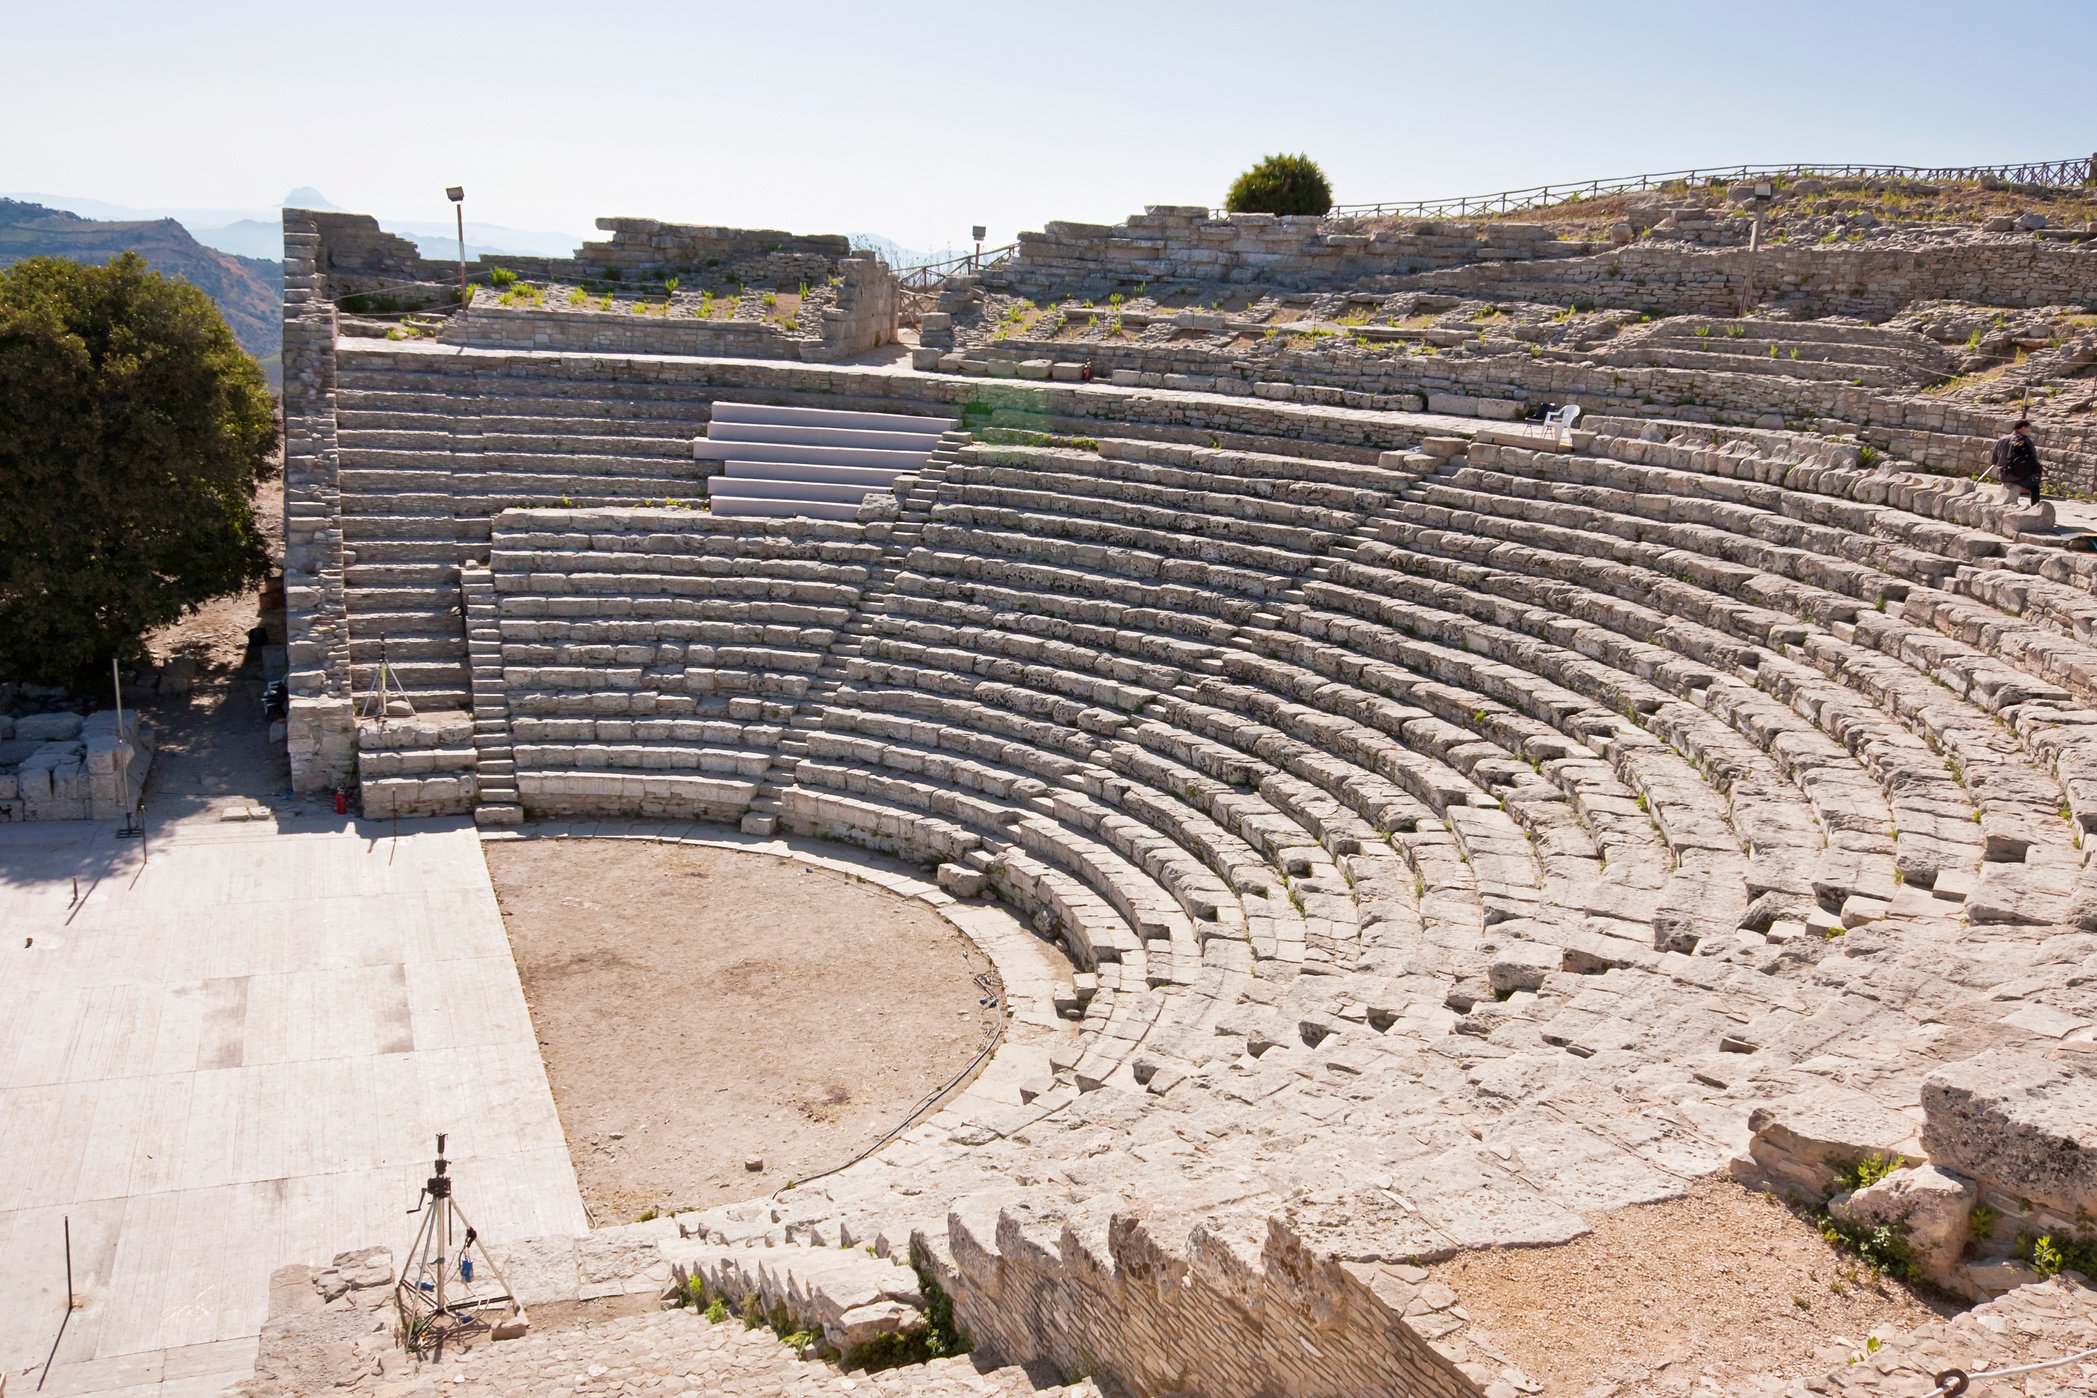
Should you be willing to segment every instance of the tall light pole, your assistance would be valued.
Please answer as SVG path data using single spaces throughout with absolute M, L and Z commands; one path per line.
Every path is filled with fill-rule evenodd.
M 466 277 L 463 229 L 463 202 L 464 192 L 462 186 L 453 186 L 446 189 L 447 197 L 454 203 L 457 216 L 459 259 L 460 303 L 463 310 L 465 305 L 467 284 Z

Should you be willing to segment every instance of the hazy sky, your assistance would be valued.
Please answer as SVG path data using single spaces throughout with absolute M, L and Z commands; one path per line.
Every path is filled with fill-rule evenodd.
M 0 189 L 47 191 L 133 205 L 272 206 L 292 186 L 313 185 L 339 206 L 399 219 L 447 219 L 443 185 L 464 182 L 470 217 L 515 227 L 589 232 L 600 213 L 813 231 L 873 231 L 918 248 L 959 243 L 981 221 L 995 243 L 1054 218 L 1109 222 L 1151 203 L 1219 203 L 1232 174 L 1265 152 L 1304 150 L 1323 162 L 1342 202 L 1418 197 L 1736 161 L 1982 162 L 2063 157 L 2097 150 L 2096 3 L 1792 2 L 1550 3 L 1093 3 L 1071 0 L 1011 4 L 715 3 L 212 3 L 208 0 L 0 0 Z

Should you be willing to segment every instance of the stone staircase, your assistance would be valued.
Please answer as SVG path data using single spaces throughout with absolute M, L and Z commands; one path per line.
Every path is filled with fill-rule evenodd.
M 804 516 L 851 520 L 869 494 L 892 487 L 898 477 L 922 467 L 929 452 L 951 438 L 953 419 L 820 408 L 716 402 L 705 439 L 693 443 L 694 458 L 723 462 L 723 473 L 707 479 L 710 507 L 716 515 L 746 517 Z
M 453 590 L 463 561 L 487 556 L 492 514 L 514 505 L 625 505 L 699 492 L 699 474 L 688 458 L 690 437 L 704 426 L 709 404 L 702 392 L 642 395 L 613 415 L 562 391 L 567 385 L 502 377 L 451 364 L 388 356 L 345 345 L 337 360 L 345 543 L 345 608 L 350 626 L 352 678 L 361 693 L 382 654 L 418 709 L 467 709 L 474 701 L 467 649 Z
M 868 525 L 870 537 L 885 529 L 880 560 L 862 592 L 859 605 L 836 636 L 778 746 L 778 750 L 741 825 L 747 834 L 776 834 L 784 804 L 784 792 L 793 785 L 795 768 L 808 751 L 808 734 L 822 727 L 824 707 L 848 679 L 848 661 L 860 654 L 859 641 L 873 617 L 886 611 L 885 598 L 912 550 L 917 546 L 948 468 L 971 439 L 966 432 L 945 432 L 923 467 L 912 476 L 899 477 L 896 484 L 897 519 Z
M 473 703 L 473 743 L 477 753 L 478 801 L 473 814 L 477 823 L 484 826 L 508 826 L 522 823 L 523 809 L 518 797 L 497 606 L 492 575 L 485 563 L 468 563 L 461 568 L 461 589 L 466 621 L 466 638 Z

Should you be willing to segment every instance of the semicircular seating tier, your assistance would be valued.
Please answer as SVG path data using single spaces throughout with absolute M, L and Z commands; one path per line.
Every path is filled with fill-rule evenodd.
M 475 717 L 503 726 L 523 814 L 554 819 L 653 817 L 847 841 L 931 865 L 955 895 L 995 894 L 1067 954 L 1066 1031 L 1024 1070 L 992 1074 L 883 1152 L 780 1196 L 680 1220 L 711 1246 L 916 1242 L 973 1295 L 1033 1268 L 1135 1265 L 1126 1218 L 1163 1254 L 1272 1273 L 1298 1245 L 1374 1287 L 1407 1287 L 1412 1262 L 1472 1247 L 1564 1241 L 1599 1211 L 1677 1195 L 1747 1147 L 1749 1111 L 1774 1100 L 1831 1103 L 1896 1147 L 1920 1131 L 1922 1080 L 1946 1064 L 2097 1021 L 2089 932 L 2066 925 L 2093 890 L 2083 837 L 2097 826 L 2097 572 L 2090 557 L 2006 540 L 1968 482 L 1844 466 L 1779 433 L 1677 436 L 1605 419 L 1572 450 L 1530 432 L 1485 427 L 1395 453 L 1352 439 L 1252 439 L 1124 418 L 968 442 L 930 418 L 906 462 L 818 462 L 810 469 L 896 473 L 816 482 L 856 497 L 734 518 L 718 489 L 712 514 L 618 495 L 488 509 L 487 574 L 468 569 Z M 810 433 L 888 431 L 718 401 L 701 420 L 757 435 L 701 451 L 806 450 Z M 1483 1362 L 1452 1322 L 1439 1342 L 1453 1366 Z M 861 513 L 864 494 L 893 492 L 893 514 Z
M 941 863 L 956 887 L 991 889 L 1061 941 L 1087 980 L 1080 1052 L 974 1133 L 1016 1143 L 1091 1121 L 1090 1099 L 1203 1132 L 1198 1161 L 1166 1150 L 1159 1166 L 1182 1180 L 1223 1172 L 1260 1198 L 1338 1184 L 1334 1162 L 1271 1144 L 1341 1133 L 1387 1163 L 1456 1147 L 1515 1197 L 1486 1232 L 1417 1178 L 1419 1242 L 1543 1241 L 1598 1200 L 1592 1174 L 1524 1175 L 1471 1130 L 1529 1120 L 1554 1083 L 1610 1084 L 1577 1114 L 1581 1153 L 1622 1155 L 1609 1201 L 1638 1197 L 1739 1148 L 1726 1103 L 1817 1080 L 1907 1103 L 1927 1066 L 1995 1027 L 1983 988 L 2036 948 L 2082 875 L 2081 833 L 2097 824 L 2090 579 L 2078 560 L 1885 500 L 1886 477 L 1605 434 L 1580 455 L 1479 442 L 1449 460 L 1416 453 L 1402 465 L 1123 439 L 1082 446 L 969 445 L 911 483 L 902 533 L 878 549 L 846 524 L 737 526 L 643 511 L 512 512 L 495 523 L 495 566 L 527 809 L 554 770 L 624 773 L 601 800 L 542 801 L 542 813 L 769 814 L 786 827 Z M 621 608 L 548 631 L 547 604 L 595 588 Z M 977 1149 L 951 1166 L 985 1182 L 1016 1165 Z M 683 804 L 678 773 L 715 774 L 704 795 Z M 718 560 L 691 573 L 664 539 Z

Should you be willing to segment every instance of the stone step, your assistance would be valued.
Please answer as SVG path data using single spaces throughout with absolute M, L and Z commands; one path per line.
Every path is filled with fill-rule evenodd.
M 484 827 L 508 827 L 520 825 L 524 819 L 524 809 L 512 799 L 498 804 L 490 803 L 488 789 L 482 788 L 480 794 L 482 802 L 473 812 L 476 825 Z
M 431 590 L 448 589 L 454 586 L 457 572 L 456 564 L 438 561 L 404 561 L 368 562 L 360 561 L 344 566 L 343 575 L 346 586 L 358 588 L 414 588 Z
M 494 458 L 514 453 L 527 456 L 553 455 L 583 457 L 602 455 L 687 461 L 691 455 L 690 438 L 682 436 L 601 435 L 593 432 L 524 431 L 515 433 L 485 429 L 469 437 L 478 454 Z M 367 460 L 382 452 L 450 453 L 457 435 L 452 431 L 433 428 L 343 428 L 338 431 L 338 444 L 345 453 L 355 452 Z

